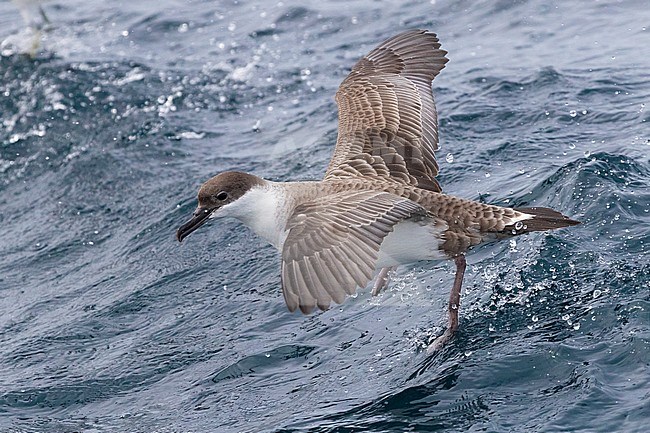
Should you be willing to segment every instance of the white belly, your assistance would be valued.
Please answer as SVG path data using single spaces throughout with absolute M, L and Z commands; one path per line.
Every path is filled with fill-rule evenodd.
M 418 221 L 404 221 L 397 224 L 394 229 L 384 240 L 381 245 L 377 264 L 377 268 L 389 267 L 426 260 L 440 260 L 449 258 L 443 252 L 438 249 L 440 245 L 443 241 L 441 235 L 447 228 L 446 224 L 439 222 L 436 224 L 430 220 Z

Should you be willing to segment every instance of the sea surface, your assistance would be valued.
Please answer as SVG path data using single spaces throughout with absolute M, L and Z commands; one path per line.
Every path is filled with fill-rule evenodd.
M 647 432 L 650 422 L 650 12 L 647 1 L 406 1 L 142 1 L 52 0 L 42 5 L 50 21 L 40 35 L 28 30 L 13 2 L 0 1 L 0 432 Z M 469 257 L 461 308 L 461 329 L 451 343 L 431 356 L 422 349 L 446 326 L 446 303 L 454 272 L 453 263 L 421 263 L 401 268 L 386 292 L 372 299 L 367 288 L 338 307 L 307 316 L 288 313 L 281 294 L 278 252 L 235 220 L 212 221 L 179 245 L 174 231 L 192 215 L 200 183 L 222 170 L 249 171 L 276 181 L 321 178 L 336 140 L 337 114 L 333 94 L 356 60 L 386 38 L 410 27 L 436 31 L 451 61 L 433 83 L 440 117 L 440 183 L 448 194 L 506 206 L 549 206 L 581 221 L 582 225 L 549 233 L 538 233 L 479 248 Z

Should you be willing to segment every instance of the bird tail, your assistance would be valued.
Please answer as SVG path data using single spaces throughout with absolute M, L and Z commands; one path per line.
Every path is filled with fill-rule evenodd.
M 549 208 L 539 207 L 530 207 L 526 208 L 514 208 L 514 210 L 528 215 L 532 215 L 532 218 L 527 219 L 509 226 L 506 226 L 506 230 L 511 230 L 515 234 L 520 234 L 537 231 L 542 231 L 556 229 L 580 224 L 579 221 L 573 220 L 557 211 Z

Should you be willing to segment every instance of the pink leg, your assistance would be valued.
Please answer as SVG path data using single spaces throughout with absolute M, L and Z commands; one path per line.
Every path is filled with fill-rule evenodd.
M 445 332 L 430 344 L 427 349 L 427 353 L 431 353 L 439 349 L 450 340 L 453 335 L 458 328 L 459 324 L 458 314 L 460 303 L 460 296 L 462 283 L 466 266 L 466 260 L 464 255 L 460 255 L 455 258 L 456 272 L 454 283 L 450 294 L 448 310 L 449 312 L 449 322 L 448 327 Z
M 373 285 L 372 296 L 377 296 L 382 290 L 386 288 L 390 279 L 389 273 L 397 267 L 388 267 L 386 268 L 382 268 L 377 276 Z

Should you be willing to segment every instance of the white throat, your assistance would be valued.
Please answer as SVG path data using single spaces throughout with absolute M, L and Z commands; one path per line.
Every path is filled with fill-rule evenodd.
M 288 216 L 285 207 L 286 201 L 284 189 L 269 182 L 267 185 L 252 188 L 238 199 L 214 212 L 211 218 L 230 217 L 236 218 L 253 230 L 256 234 L 265 239 L 280 250 L 286 237 L 285 229 Z

